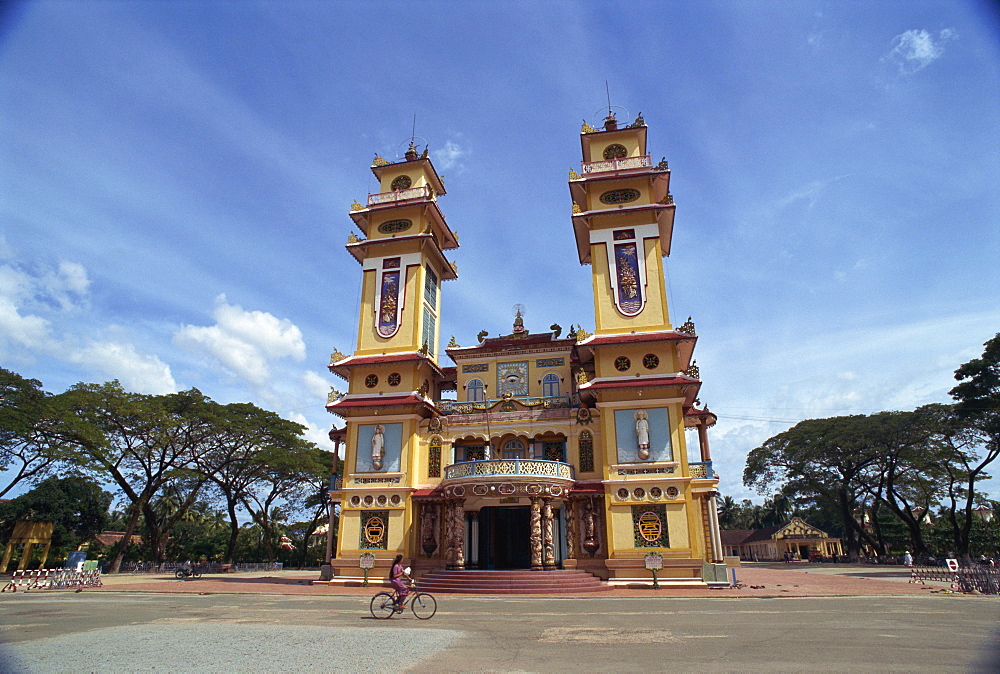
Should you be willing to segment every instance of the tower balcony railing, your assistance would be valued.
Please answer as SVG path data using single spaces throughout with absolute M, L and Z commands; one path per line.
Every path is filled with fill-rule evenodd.
M 477 480 L 483 478 L 513 478 L 518 477 L 541 478 L 551 478 L 570 481 L 574 480 L 574 469 L 572 465 L 564 462 L 536 459 L 524 459 L 514 458 L 506 459 L 482 460 L 459 462 L 446 466 L 444 470 L 444 481 L 466 478 L 472 478 Z
M 633 169 L 647 168 L 652 166 L 650 154 L 640 156 L 620 158 L 620 159 L 605 160 L 586 162 L 581 162 L 581 172 L 583 175 Z
M 411 200 L 416 199 L 424 199 L 432 197 L 433 193 L 429 185 L 422 185 L 421 186 L 381 193 L 368 194 L 368 207 L 372 206 Z
M 712 461 L 706 461 L 704 462 L 696 462 L 688 464 L 690 478 L 698 479 L 717 479 L 718 477 L 714 472 L 712 466 Z
M 435 405 L 443 414 L 479 414 L 487 412 L 506 411 L 495 407 L 498 402 L 506 402 L 502 399 L 488 399 L 480 401 L 459 401 L 446 399 L 436 401 Z M 561 409 L 579 406 L 579 394 L 568 395 L 539 397 L 516 397 L 509 399 L 529 408 L 552 409 Z
M 330 482 L 329 491 L 334 492 L 342 491 L 343 487 L 343 476 L 337 475 L 331 475 Z

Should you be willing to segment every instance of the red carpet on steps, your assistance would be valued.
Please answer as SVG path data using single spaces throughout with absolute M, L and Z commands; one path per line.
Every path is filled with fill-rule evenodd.
M 580 594 L 605 591 L 613 589 L 591 573 L 579 570 L 531 571 L 524 570 L 506 571 L 478 571 L 474 570 L 456 571 L 437 570 L 429 572 L 419 577 L 417 584 L 420 590 L 435 593 L 500 594 L 528 594 L 543 593 Z

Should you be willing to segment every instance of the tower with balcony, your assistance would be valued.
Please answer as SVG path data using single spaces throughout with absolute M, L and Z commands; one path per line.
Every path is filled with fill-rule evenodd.
M 344 563 L 356 568 L 361 554 L 385 555 L 385 551 L 407 550 L 407 532 L 412 524 L 410 499 L 427 447 L 421 440 L 421 424 L 436 413 L 433 401 L 451 385 L 439 365 L 439 323 L 442 281 L 457 279 L 457 270 L 444 253 L 459 246 L 437 203 L 446 190 L 426 150 L 421 154 L 412 142 L 404 157 L 394 163 L 377 156 L 370 168 L 379 182 L 379 192 L 368 195 L 366 204 L 354 203 L 349 214 L 362 236 L 351 232 L 346 249 L 362 267 L 361 299 L 356 348 L 352 355 L 334 352 L 329 369 L 348 381 L 346 394 L 332 393 L 327 409 L 345 419 L 345 470 L 332 493 L 342 507 L 335 568 Z
M 695 405 L 701 382 L 692 358 L 696 337 L 691 321 L 675 328 L 671 322 L 664 282 L 663 259 L 670 253 L 675 207 L 670 190 L 670 169 L 665 159 L 654 164 L 647 148 L 647 127 L 641 115 L 630 124 L 621 125 L 610 110 L 602 129 L 585 124 L 581 131 L 582 168 L 569 174 L 573 226 L 579 262 L 591 265 L 596 331 L 577 342 L 580 366 L 578 392 L 582 404 L 593 405 L 599 419 L 597 453 L 600 458 L 606 557 L 603 563 L 611 579 L 640 576 L 647 553 L 654 552 L 663 557 L 663 575 L 677 582 L 715 580 L 722 554 L 715 502 L 718 482 L 712 469 L 706 429 L 716 420 L 712 413 Z M 685 428 L 697 428 L 696 461 L 689 461 Z

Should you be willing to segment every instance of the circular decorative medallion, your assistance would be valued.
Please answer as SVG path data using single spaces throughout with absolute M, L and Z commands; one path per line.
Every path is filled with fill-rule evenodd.
M 635 201 L 639 199 L 641 194 L 638 190 L 632 189 L 618 189 L 605 192 L 599 198 L 602 203 L 609 205 L 615 205 L 627 203 Z
M 402 500 L 400 495 L 396 494 L 395 494 L 390 497 L 390 501 L 391 505 L 395 506 L 399 506 L 400 505 Z
M 406 219 L 397 219 L 384 222 L 378 226 L 378 231 L 384 234 L 392 234 L 402 232 L 407 230 L 413 225 L 412 220 Z
M 376 500 L 377 504 L 381 506 L 385 506 L 387 504 L 388 500 L 387 496 L 383 494 L 384 495 L 379 495 Z
M 656 499 L 660 499 L 663 494 L 662 490 L 658 487 L 655 486 L 650 489 L 650 494 L 651 498 Z
M 369 543 L 376 544 L 381 541 L 385 532 L 385 525 L 381 517 L 370 517 L 365 523 L 365 538 Z
M 676 498 L 679 494 L 678 488 L 674 486 L 671 486 L 666 488 L 666 494 L 668 498 Z
M 639 516 L 638 523 L 639 532 L 643 539 L 649 542 L 653 542 L 659 540 L 662 534 L 662 523 L 658 515 L 652 511 L 646 511 Z
M 603 153 L 603 157 L 605 160 L 609 160 L 625 158 L 628 155 L 627 150 L 623 145 L 617 144 L 611 144 L 604 149 Z
M 350 500 L 350 504 L 355 507 L 359 506 L 361 503 L 361 497 L 357 495 L 353 495 Z
M 390 188 L 394 191 L 407 189 L 411 187 L 412 181 L 410 177 L 406 175 L 400 175 L 394 179 L 391 183 Z
M 624 372 L 630 369 L 631 365 L 631 362 L 629 358 L 624 356 L 620 356 L 615 359 L 614 364 L 614 368 L 620 372 Z
M 634 498 L 639 499 L 643 499 L 646 493 L 644 488 L 638 487 L 633 490 L 633 494 Z
M 401 375 L 395 372 L 388 375 L 387 380 L 388 385 L 393 387 L 398 386 L 401 382 Z
M 369 506 L 373 505 L 374 503 L 374 497 L 370 495 L 366 495 L 363 499 L 364 505 Z
M 651 353 L 645 355 L 642 362 L 644 367 L 651 370 L 656 368 L 659 364 L 659 357 L 656 355 Z
M 365 379 L 365 386 L 369 388 L 373 388 L 377 386 L 379 379 L 376 374 L 368 374 Z
M 624 500 L 628 499 L 629 495 L 629 492 L 627 488 L 622 487 L 617 490 L 617 495 L 619 499 Z

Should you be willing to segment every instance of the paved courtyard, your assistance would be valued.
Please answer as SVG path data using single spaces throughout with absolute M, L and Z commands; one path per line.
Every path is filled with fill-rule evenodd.
M 0 672 L 123 671 L 363 671 L 518 672 L 647 670 L 652 671 L 817 671 L 998 671 L 994 654 L 1000 598 L 951 594 L 945 587 L 909 585 L 898 569 L 800 567 L 744 568 L 741 580 L 757 586 L 727 591 L 704 591 L 707 596 L 684 596 L 678 591 L 619 591 L 586 598 L 513 598 L 440 595 L 438 615 L 428 621 L 418 621 L 409 612 L 385 622 L 370 618 L 367 601 L 376 588 L 332 588 L 310 584 L 315 574 L 288 571 L 264 579 L 250 575 L 188 581 L 150 578 L 110 578 L 102 590 L 22 592 L 0 596 Z

